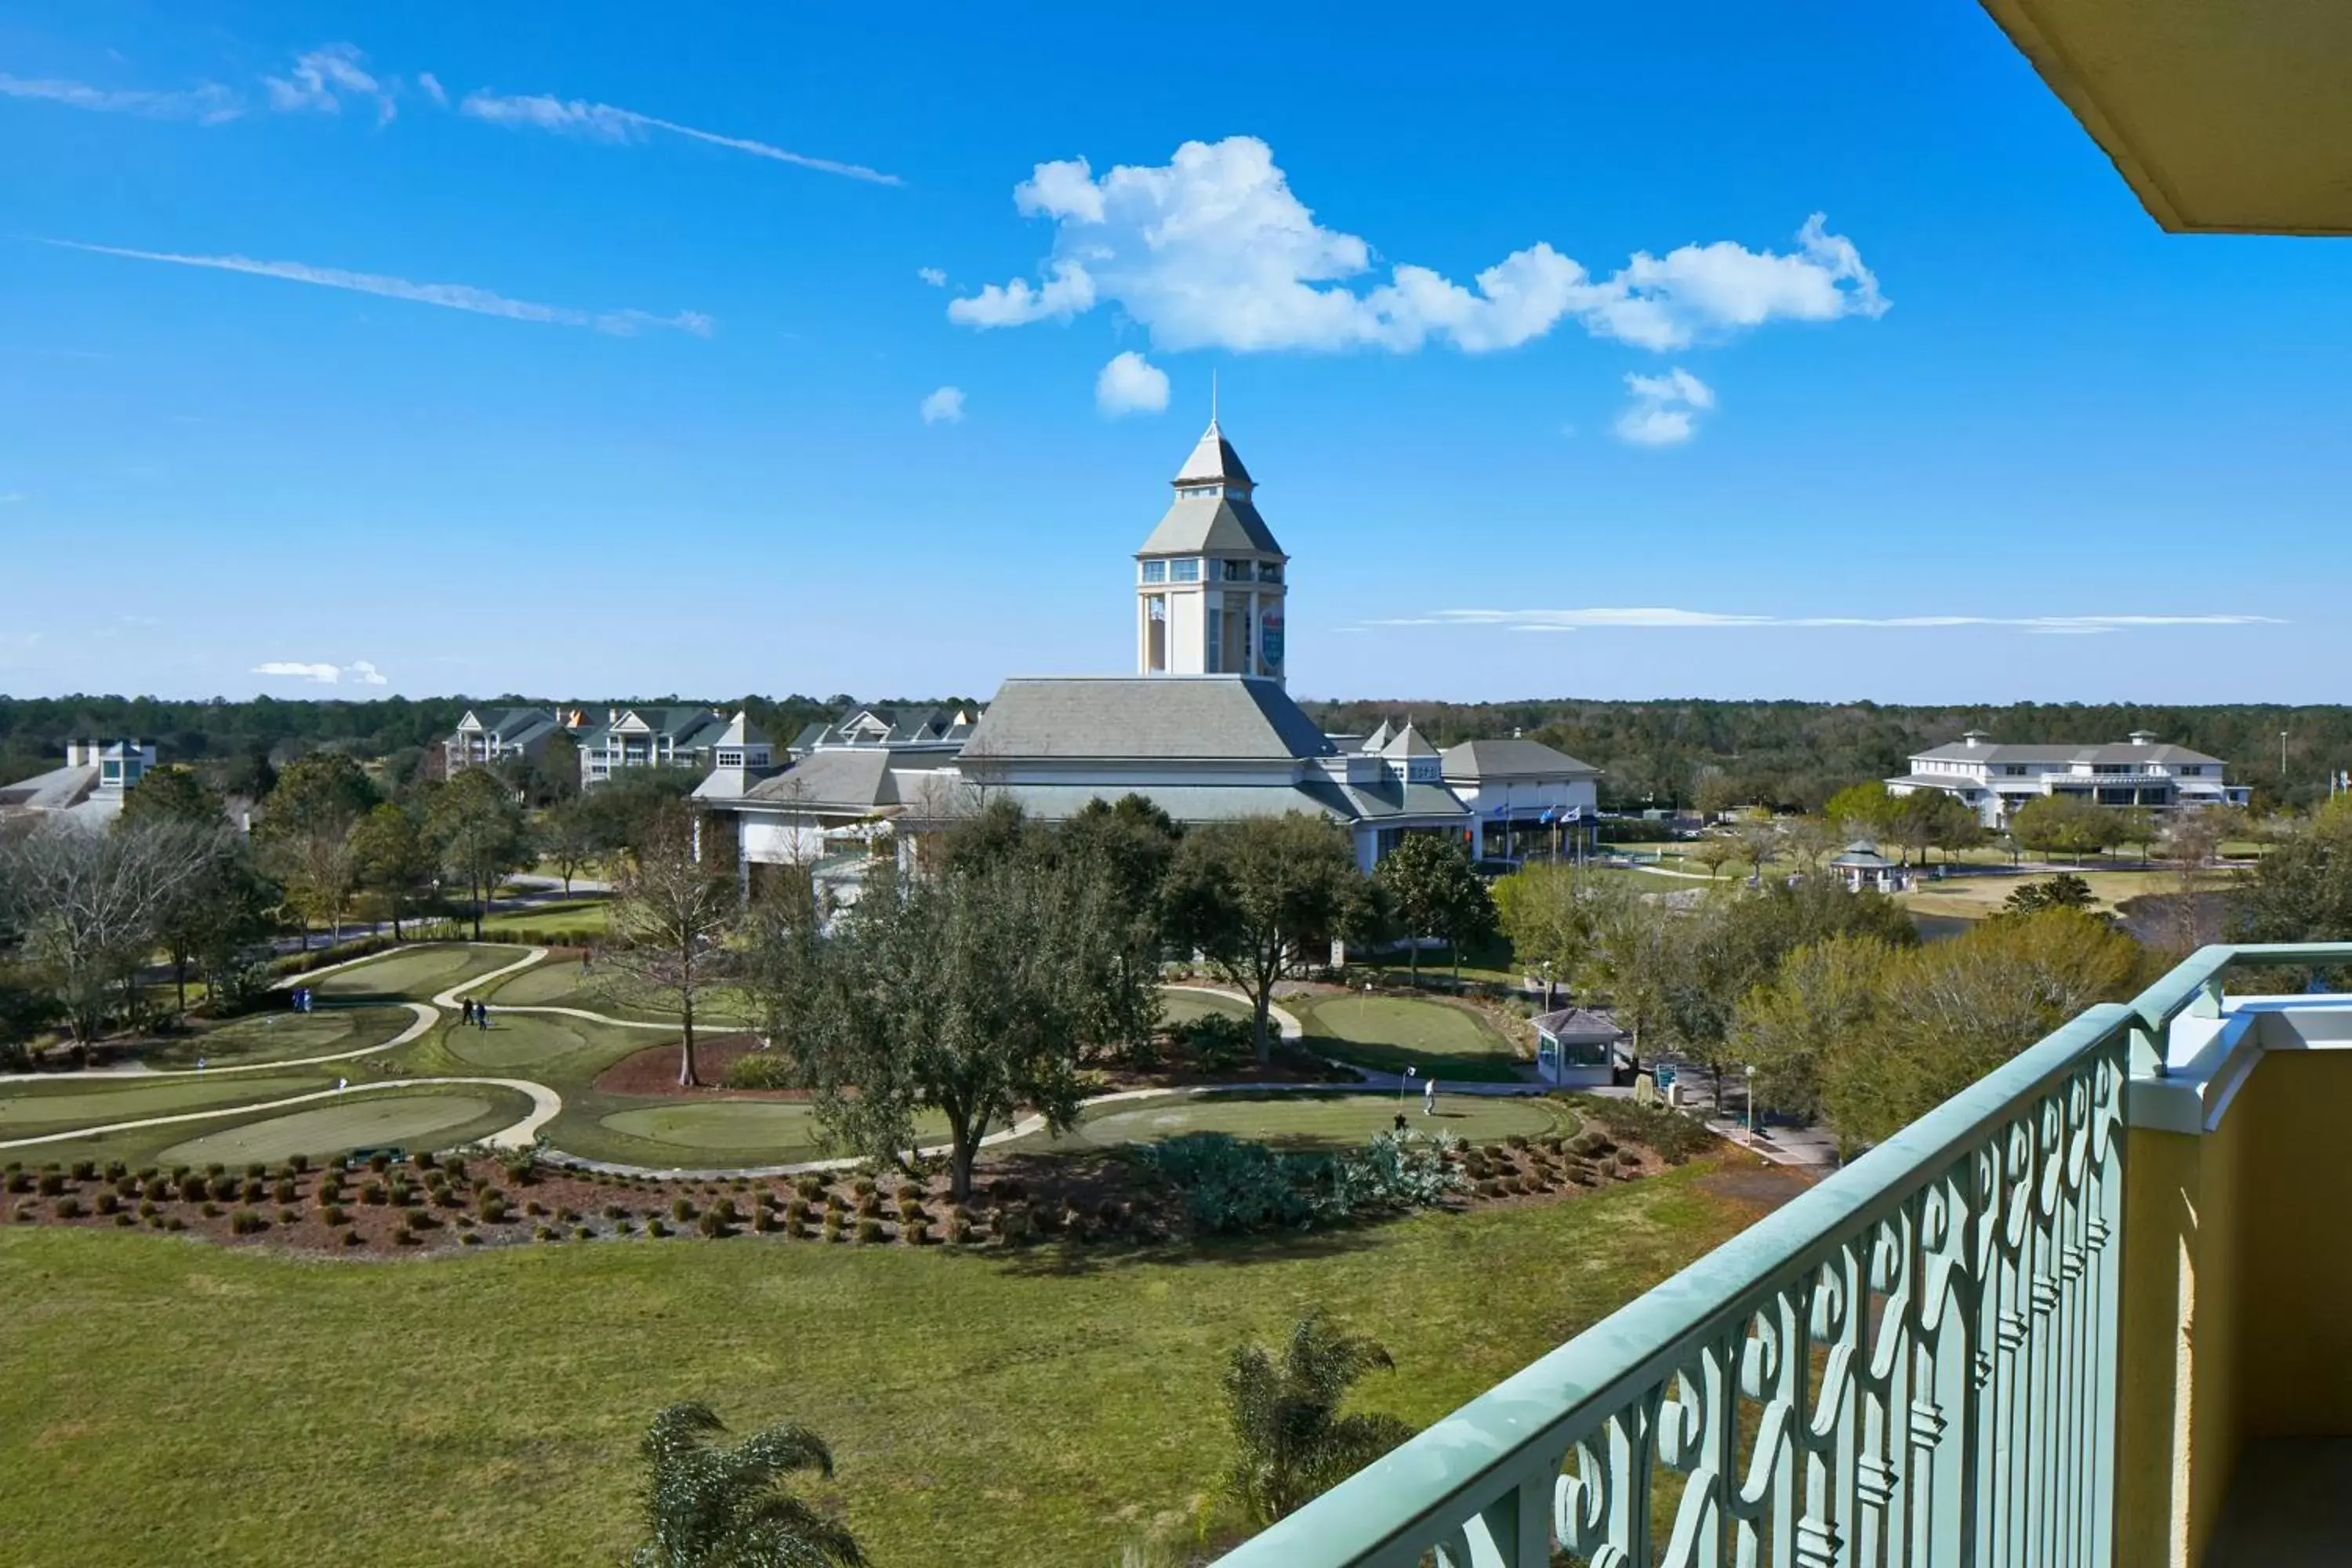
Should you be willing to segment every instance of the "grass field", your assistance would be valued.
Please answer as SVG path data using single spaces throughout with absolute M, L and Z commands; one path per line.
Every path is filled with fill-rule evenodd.
M 401 1090 L 368 1090 L 313 1107 L 304 1107 L 190 1137 L 165 1148 L 155 1158 L 157 1163 L 202 1165 L 215 1162 L 235 1165 L 256 1161 L 275 1163 L 297 1153 L 319 1157 L 350 1149 L 394 1147 L 437 1149 L 461 1145 L 512 1124 L 530 1111 L 528 1097 L 491 1086 L 449 1086 Z
M 220 1078 L 131 1079 L 116 1086 L 86 1079 L 0 1086 L 0 1142 L 85 1125 L 167 1115 L 281 1098 L 329 1086 L 333 1076 L 314 1071 L 301 1074 L 241 1074 Z M 7 1157 L 45 1162 L 57 1156 L 29 1152 Z
M 323 998 L 426 999 L 443 990 L 524 958 L 530 950 L 518 946 L 448 943 L 412 948 L 322 975 L 305 983 Z
M 0 1232 L 0 1538 L 12 1568 L 363 1563 L 378 1568 L 614 1563 L 635 1541 L 636 1442 L 652 1411 L 679 1398 L 709 1400 L 739 1431 L 781 1418 L 811 1424 L 834 1447 L 839 1479 L 810 1493 L 842 1507 L 877 1563 L 1115 1564 L 1121 1544 L 1214 1497 L 1227 1456 L 1217 1379 L 1234 1343 L 1276 1338 L 1307 1307 L 1321 1303 L 1391 1347 L 1400 1372 L 1366 1380 L 1360 1403 L 1428 1423 L 1741 1227 L 1751 1214 L 1688 1168 L 1572 1202 L 1206 1248 L 1171 1258 L 1085 1250 L 1003 1256 L 739 1239 L 709 1245 L 634 1241 L 530 1246 L 437 1261 L 323 1264 L 154 1237 L 24 1227 Z
M 193 1068 L 200 1056 L 209 1067 L 287 1060 L 354 1050 L 386 1042 L 415 1021 L 415 1016 L 402 1006 L 323 1003 L 312 1013 L 271 1012 L 246 1017 L 195 1036 L 145 1048 L 141 1058 L 151 1068 Z
M 1292 1150 L 1360 1147 L 1376 1133 L 1391 1130 L 1401 1110 L 1414 1131 L 1448 1133 L 1475 1142 L 1491 1142 L 1517 1133 L 1531 1137 L 1574 1131 L 1579 1119 L 1563 1106 L 1546 1100 L 1440 1095 L 1435 1116 L 1423 1116 L 1419 1095 L 1321 1093 L 1307 1095 L 1236 1091 L 1185 1094 L 1113 1103 L 1091 1109 L 1075 1130 L 1045 1146 L 1067 1149 L 1158 1141 L 1193 1132 L 1222 1132 Z
M 1160 991 L 1163 1021 L 1172 1026 L 1213 1016 L 1245 1020 L 1253 1018 L 1252 1009 L 1245 1003 L 1232 997 L 1192 989 L 1164 987 Z
M 545 901 L 520 909 L 494 912 L 484 919 L 482 930 L 486 940 L 496 941 L 501 932 L 524 930 L 604 931 L 609 929 L 609 904 L 604 899 Z
M 1931 879 L 1915 881 L 1911 890 L 1899 898 L 1906 907 L 1920 913 L 1980 920 L 1997 911 L 2014 889 L 2028 883 L 2047 879 L 2053 873 L 2030 865 L 2016 875 L 1977 874 L 1938 881 Z M 2179 878 L 2174 871 L 2161 869 L 2144 871 L 2096 871 L 2079 874 L 2089 885 L 2100 909 L 2112 910 L 2127 899 L 2152 893 L 2170 894 L 2179 890 Z M 2226 874 L 2207 879 L 2205 885 L 2217 888 L 2226 885 Z
M 1379 1070 L 1400 1071 L 1410 1065 L 1422 1076 L 1475 1081 L 1517 1081 L 1517 1052 L 1495 1026 L 1468 1008 L 1439 1001 L 1388 996 L 1332 995 L 1286 999 L 1285 1005 L 1300 1018 L 1309 1049 Z

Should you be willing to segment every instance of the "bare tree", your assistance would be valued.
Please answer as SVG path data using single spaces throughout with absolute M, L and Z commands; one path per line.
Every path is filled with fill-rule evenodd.
M 87 1044 L 103 1031 L 115 989 L 134 985 L 140 967 L 156 949 L 180 895 L 224 855 L 228 828 L 152 819 L 125 823 L 113 831 L 97 832 L 60 823 L 0 843 L 0 914 L 23 929 L 25 952 L 47 976 L 76 1040 Z
M 677 1010 L 683 1028 L 678 1083 L 690 1087 L 698 1084 L 695 1055 L 697 1003 L 726 975 L 724 940 L 742 913 L 742 901 L 731 874 L 698 858 L 692 808 L 673 802 L 654 815 L 617 882 L 609 921 L 614 942 L 602 954 L 614 988 L 629 997 Z

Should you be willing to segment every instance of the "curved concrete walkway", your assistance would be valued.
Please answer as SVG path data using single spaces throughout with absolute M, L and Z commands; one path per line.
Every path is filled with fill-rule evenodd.
M 373 1091 L 430 1085 L 492 1086 L 519 1091 L 533 1101 L 533 1111 L 520 1121 L 489 1135 L 483 1142 L 495 1148 L 530 1147 L 541 1129 L 562 1110 L 562 1100 L 553 1090 L 529 1080 L 490 1078 L 436 1077 L 432 1078 L 390 1078 L 338 1089 L 318 1090 L 274 1100 L 129 1121 L 9 1141 L 0 1142 L 0 1150 L 23 1148 L 157 1127 L 263 1112 L 327 1100 L 337 1100 Z

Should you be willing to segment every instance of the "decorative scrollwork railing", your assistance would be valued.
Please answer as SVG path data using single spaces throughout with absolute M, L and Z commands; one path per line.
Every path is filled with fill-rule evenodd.
M 1600 1568 L 1826 1568 L 1991 1563 L 2105 1568 L 2110 1559 L 2124 1094 L 2135 1047 L 2189 1002 L 2190 984 L 2155 1018 L 2117 1005 L 2095 1007 L 1831 1178 L 1224 1558 L 1225 1568 L 1544 1568 L 1562 1551 Z

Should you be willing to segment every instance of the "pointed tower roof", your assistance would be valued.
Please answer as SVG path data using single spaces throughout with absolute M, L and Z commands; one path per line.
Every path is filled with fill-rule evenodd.
M 1374 731 L 1363 740 L 1359 749 L 1364 753 L 1378 754 L 1388 744 L 1393 733 L 1391 724 L 1384 719 Z
M 715 744 L 724 747 L 768 744 L 768 738 L 749 719 L 747 711 L 739 710 Z
M 1213 416 L 1211 424 L 1174 479 L 1175 495 L 1169 510 L 1138 553 L 1141 556 L 1214 553 L 1266 555 L 1287 559 L 1250 498 L 1255 483 Z
M 1249 485 L 1255 484 L 1232 445 L 1224 438 L 1214 415 L 1199 442 L 1172 481 L 1179 486 L 1193 483 L 1216 482 Z
M 1433 757 L 1440 755 L 1437 748 L 1417 731 L 1409 720 L 1394 735 L 1381 751 L 1381 756 L 1391 760 L 1401 760 L 1416 757 Z

